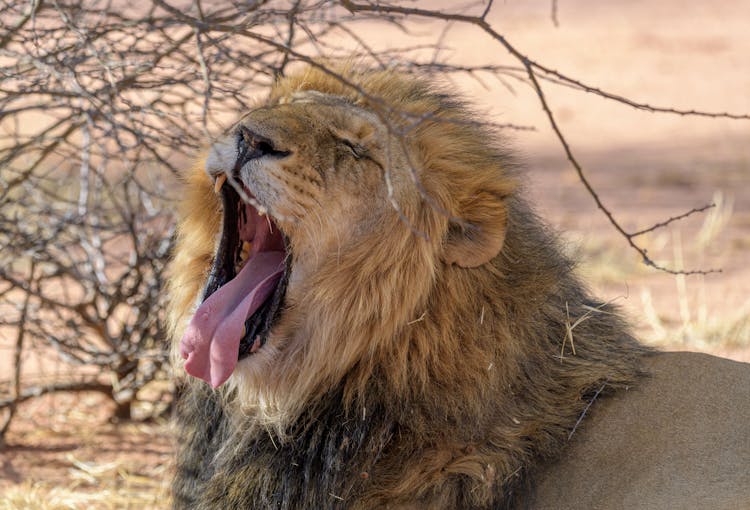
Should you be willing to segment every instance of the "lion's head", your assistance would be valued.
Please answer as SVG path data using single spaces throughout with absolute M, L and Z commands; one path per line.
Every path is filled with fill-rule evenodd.
M 571 431 L 592 394 L 633 383 L 639 371 L 640 348 L 610 305 L 593 299 L 572 272 L 572 264 L 518 194 L 517 177 L 497 135 L 453 96 L 421 79 L 389 72 L 341 69 L 335 73 L 312 68 L 278 82 L 268 100 L 250 111 L 232 130 L 213 144 L 205 160 L 188 175 L 171 282 L 175 353 L 188 372 L 220 389 L 212 390 L 201 382 L 190 384 L 181 404 L 182 446 L 175 483 L 175 496 L 189 508 L 244 507 L 325 508 L 335 506 L 330 494 L 346 494 L 346 508 L 378 508 L 397 502 L 411 508 L 484 508 L 507 500 L 537 459 L 554 454 Z
M 180 339 L 178 350 L 188 372 L 218 387 L 231 377 L 251 405 L 271 405 L 265 410 L 288 411 L 310 392 L 323 391 L 359 363 L 363 369 L 380 358 L 408 357 L 405 345 L 397 345 L 398 333 L 423 317 L 441 274 L 451 266 L 470 268 L 486 264 L 499 254 L 505 236 L 507 209 L 505 200 L 515 187 L 515 179 L 507 172 L 505 157 L 488 142 L 492 134 L 479 126 L 462 105 L 418 80 L 387 72 L 343 74 L 356 81 L 349 83 L 312 69 L 277 84 L 270 99 L 247 114 L 233 129 L 213 144 L 203 167 L 190 174 L 173 284 L 175 321 Z M 405 362 L 403 378 L 420 377 Z M 195 313 L 182 334 L 188 314 Z M 196 297 L 203 303 L 194 310 Z

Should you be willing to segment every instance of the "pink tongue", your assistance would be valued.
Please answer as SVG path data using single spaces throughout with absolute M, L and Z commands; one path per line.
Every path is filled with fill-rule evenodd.
M 205 381 L 215 388 L 224 383 L 232 373 L 237 363 L 239 351 L 239 346 L 246 319 L 254 313 L 273 291 L 283 271 L 284 252 L 276 251 L 264 251 L 256 254 L 250 259 L 236 277 L 213 293 L 209 298 L 200 305 L 181 339 L 180 350 L 182 357 L 187 360 L 184 367 L 187 373 Z

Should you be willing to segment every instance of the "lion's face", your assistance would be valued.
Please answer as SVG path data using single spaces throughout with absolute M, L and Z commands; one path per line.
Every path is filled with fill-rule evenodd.
M 354 98 L 318 90 L 293 90 L 248 113 L 235 128 L 212 145 L 201 177 L 190 180 L 193 188 L 185 202 L 189 212 L 182 224 L 182 239 L 177 251 L 175 288 L 181 291 L 195 281 L 179 274 L 179 267 L 209 259 L 208 278 L 195 287 L 199 304 L 182 336 L 179 349 L 187 372 L 217 387 L 232 376 L 244 395 L 255 394 L 255 403 L 290 395 L 302 400 L 306 394 L 337 383 L 353 365 L 371 366 L 379 355 L 391 356 L 405 344 L 396 338 L 423 313 L 436 285 L 450 266 L 479 267 L 496 257 L 503 243 L 506 216 L 504 198 L 513 186 L 480 136 L 465 127 L 469 119 L 451 117 L 450 107 L 417 90 L 401 96 L 415 103 L 398 106 L 429 119 L 399 132 L 385 118 Z M 458 162 L 456 154 L 475 152 L 477 161 Z M 223 221 L 209 220 L 219 201 Z
M 351 245 L 384 235 L 383 226 L 396 212 L 390 204 L 384 176 L 387 171 L 391 181 L 404 182 L 404 161 L 396 144 L 385 150 L 384 142 L 389 139 L 386 128 L 375 115 L 339 98 L 314 92 L 303 92 L 276 103 L 253 110 L 230 132 L 216 142 L 210 150 L 205 169 L 222 201 L 223 225 L 203 299 L 182 341 L 181 350 L 188 372 L 216 386 L 222 384 L 233 372 L 237 360 L 253 355 L 264 348 L 275 325 L 283 316 L 284 307 L 300 298 L 304 282 Z M 418 194 L 409 195 L 409 186 L 402 182 L 394 199 L 402 203 L 417 202 Z

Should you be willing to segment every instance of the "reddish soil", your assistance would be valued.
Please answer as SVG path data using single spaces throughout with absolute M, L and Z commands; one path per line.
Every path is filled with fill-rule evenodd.
M 134 422 L 114 423 L 109 420 L 115 406 L 100 394 L 83 393 L 39 397 L 22 405 L 7 434 L 0 456 L 0 496 L 0 509 L 111 508 L 164 508 L 170 475 L 173 441 L 167 422 Z

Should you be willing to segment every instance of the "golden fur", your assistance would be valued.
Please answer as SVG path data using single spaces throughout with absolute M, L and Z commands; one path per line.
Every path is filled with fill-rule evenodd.
M 572 263 L 562 255 L 555 240 L 521 198 L 516 168 L 493 131 L 476 123 L 476 115 L 454 97 L 420 79 L 389 72 L 341 70 L 348 83 L 312 67 L 275 85 L 271 97 L 241 120 L 291 155 L 265 164 L 255 178 L 253 192 L 288 237 L 293 264 L 284 310 L 261 351 L 240 362 L 226 387 L 213 391 L 201 382 L 187 380 L 180 406 L 181 448 L 174 491 L 177 508 L 504 508 L 517 504 L 539 462 L 557 454 L 594 393 L 604 386 L 601 397 L 638 380 L 643 349 L 629 334 L 616 309 L 591 297 L 572 272 Z M 201 292 L 216 246 L 222 208 L 202 163 L 188 173 L 170 289 L 172 335 L 178 340 Z M 565 326 L 582 317 L 571 339 Z

